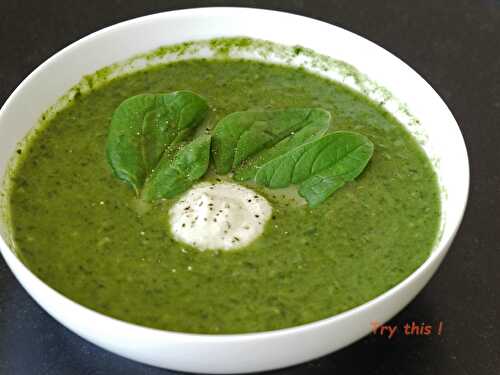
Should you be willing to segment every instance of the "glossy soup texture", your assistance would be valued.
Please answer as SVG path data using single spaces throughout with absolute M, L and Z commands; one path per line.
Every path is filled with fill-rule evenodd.
M 238 60 L 190 60 L 156 67 L 113 80 L 89 94 L 80 96 L 35 133 L 22 150 L 18 165 L 12 172 L 13 183 L 10 195 L 12 230 L 16 248 L 25 264 L 46 283 L 68 297 L 90 308 L 116 318 L 146 326 L 175 331 L 206 333 L 237 333 L 262 331 L 294 326 L 332 316 L 374 298 L 400 282 L 426 260 L 436 239 L 440 220 L 439 188 L 431 163 L 415 141 L 394 118 L 374 103 L 345 87 L 299 69 Z M 271 202 L 274 211 L 262 236 L 246 248 L 235 251 L 200 251 L 174 241 L 169 231 L 168 210 L 176 200 L 167 200 L 148 206 L 138 201 L 131 189 L 112 175 L 105 156 L 105 143 L 113 110 L 126 98 L 139 93 L 164 93 L 184 89 L 191 90 L 206 97 L 211 107 L 211 114 L 203 126 L 209 130 L 219 118 L 234 111 L 302 107 L 323 107 L 332 113 L 331 130 L 348 129 L 365 135 L 376 145 L 373 158 L 361 177 L 341 189 L 317 208 L 311 210 L 292 192 L 252 187 Z M 209 174 L 211 180 L 219 177 Z

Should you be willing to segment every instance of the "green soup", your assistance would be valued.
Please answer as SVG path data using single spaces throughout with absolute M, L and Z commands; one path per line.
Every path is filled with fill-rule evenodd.
M 113 80 L 88 94 L 79 97 L 61 111 L 29 140 L 12 175 L 10 202 L 12 229 L 15 246 L 25 264 L 46 283 L 69 298 L 104 314 L 141 325 L 174 331 L 208 333 L 238 333 L 271 330 L 303 324 L 332 316 L 374 298 L 403 280 L 425 261 L 436 239 L 440 218 L 439 188 L 431 163 L 413 138 L 390 114 L 366 98 L 339 84 L 299 69 L 242 60 L 188 60 L 155 67 Z M 209 130 L 218 119 L 231 112 L 252 109 L 276 109 L 292 107 L 322 107 L 332 113 L 331 130 L 354 130 L 368 137 L 375 145 L 375 152 L 367 168 L 357 180 L 346 185 L 317 208 L 312 209 L 300 202 L 293 191 L 272 190 L 251 186 L 273 205 L 273 214 L 262 236 L 245 248 L 231 251 L 200 251 L 174 241 L 169 231 L 168 212 L 175 200 L 164 200 L 147 207 L 139 202 L 130 188 L 112 176 L 105 154 L 105 143 L 113 110 L 126 98 L 141 93 L 164 93 L 183 89 L 191 90 L 207 98 L 212 110 L 205 126 Z M 204 179 L 214 180 L 219 177 L 210 172 Z

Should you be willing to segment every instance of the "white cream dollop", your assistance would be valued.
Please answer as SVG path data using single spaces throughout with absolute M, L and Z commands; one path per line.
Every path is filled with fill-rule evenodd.
M 176 240 L 180 241 L 202 250 L 229 250 L 247 246 L 263 232 L 265 224 L 272 214 L 272 208 L 266 199 L 248 188 L 232 183 L 223 182 L 214 184 L 208 183 L 201 183 L 195 186 L 182 196 L 172 207 L 169 212 L 170 216 L 171 231 Z

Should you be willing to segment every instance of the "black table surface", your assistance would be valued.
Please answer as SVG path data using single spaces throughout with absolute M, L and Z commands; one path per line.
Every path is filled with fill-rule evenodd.
M 225 1 L 127 1 L 119 0 L 97 1 L 34 1 L 0 0 L 0 103 L 4 102 L 17 85 L 37 66 L 57 51 L 87 34 L 120 21 L 161 11 L 204 6 L 247 6 L 287 11 L 319 19 L 348 29 L 377 43 L 405 61 L 425 78 L 443 98 L 454 114 L 465 138 L 471 164 L 471 182 L 470 197 L 463 223 L 446 259 L 437 273 L 416 299 L 389 323 L 401 327 L 406 323 L 443 324 L 442 335 L 416 336 L 397 335 L 392 338 L 370 335 L 342 350 L 312 362 L 278 371 L 284 374 L 418 374 L 491 375 L 500 374 L 500 243 L 500 42 L 500 2 L 491 0 L 407 1 L 354 1 L 350 0 L 324 1 L 299 0 Z M 167 374 L 171 372 L 139 364 L 109 353 L 83 340 L 57 323 L 33 301 L 15 279 L 4 262 L 0 259 L 0 375 L 48 375 Z

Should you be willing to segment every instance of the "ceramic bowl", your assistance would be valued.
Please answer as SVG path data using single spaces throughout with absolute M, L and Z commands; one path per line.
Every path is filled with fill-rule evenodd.
M 62 96 L 85 75 L 107 66 L 159 47 L 194 40 L 240 36 L 267 40 L 286 46 L 300 45 L 327 57 L 343 61 L 357 68 L 367 80 L 358 88 L 359 80 L 352 74 L 337 74 L 337 78 L 355 89 L 369 93 L 375 101 L 381 98 L 385 104 L 421 142 L 425 151 L 434 162 L 442 189 L 442 226 L 440 236 L 429 258 L 412 274 L 396 286 L 369 302 L 330 318 L 292 328 L 259 333 L 223 335 L 184 334 L 147 328 L 114 319 L 88 309 L 64 297 L 36 277 L 17 257 L 4 221 L 2 227 L 1 252 L 12 272 L 27 291 L 47 312 L 66 327 L 94 344 L 125 357 L 151 365 L 190 372 L 217 373 L 249 372 L 274 369 L 292 365 L 319 357 L 344 347 L 370 333 L 372 321 L 385 322 L 406 306 L 427 283 L 445 256 L 462 219 L 468 195 L 469 169 L 465 145 L 458 126 L 446 105 L 428 83 L 407 65 L 389 52 L 365 39 L 341 28 L 312 19 L 286 13 L 265 10 L 238 8 L 199 8 L 162 13 L 131 20 L 98 31 L 70 45 L 46 61 L 25 79 L 7 100 L 0 112 L 0 176 L 4 176 L 15 152 L 16 146 L 36 124 L 41 114 Z M 265 57 L 279 62 L 283 55 Z M 301 64 L 291 58 L 282 63 Z M 141 67 L 140 59 L 133 64 L 137 69 Z

